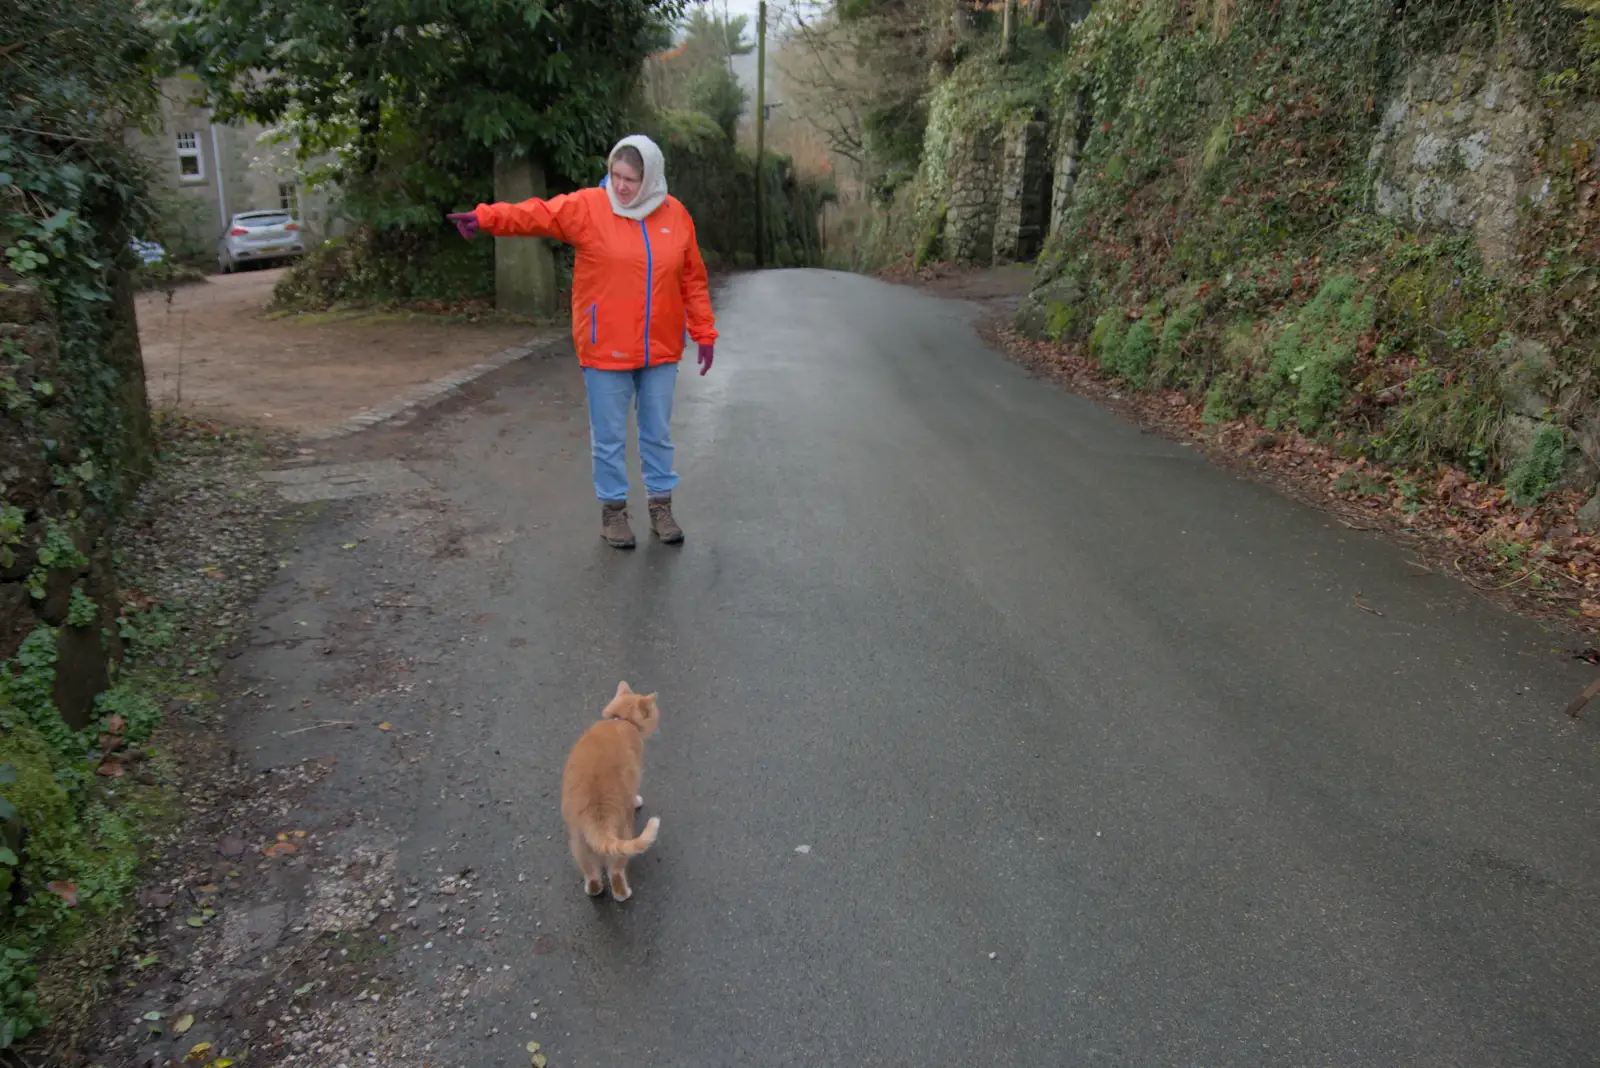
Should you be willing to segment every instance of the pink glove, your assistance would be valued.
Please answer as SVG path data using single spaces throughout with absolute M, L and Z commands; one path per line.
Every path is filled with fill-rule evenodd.
M 711 369 L 714 356 L 714 343 L 699 343 L 698 348 L 698 362 L 701 369 L 699 374 L 704 375 Z
M 464 239 L 471 240 L 480 233 L 480 225 L 475 211 L 464 212 L 447 214 L 446 218 L 455 224 L 460 234 Z

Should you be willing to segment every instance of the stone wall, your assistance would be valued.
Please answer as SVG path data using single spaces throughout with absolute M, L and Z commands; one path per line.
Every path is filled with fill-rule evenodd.
M 1052 174 L 1048 123 L 1024 114 L 1005 123 L 989 122 L 961 131 L 953 138 L 948 158 L 942 244 L 943 257 L 955 263 L 984 265 L 1031 260 L 1037 256 L 1048 230 Z
M 957 263 L 989 263 L 993 256 L 1003 154 L 1002 132 L 998 123 L 986 123 L 979 128 L 966 131 L 953 141 L 949 164 L 949 184 L 943 246 L 947 258 Z
M 53 454 L 72 455 L 74 442 L 91 432 L 73 406 L 79 395 L 71 388 L 72 374 L 63 366 L 58 316 L 46 293 L 0 267 L 0 340 L 10 349 L 6 388 L 45 399 L 27 416 L 10 406 L 0 408 L 0 499 L 19 521 L 21 529 L 8 534 L 0 558 L 0 661 L 12 656 L 25 638 L 41 624 L 58 628 L 55 698 L 64 720 L 75 728 L 89 723 L 94 698 L 108 685 L 110 664 L 121 656 L 117 625 L 120 609 L 107 534 L 114 501 L 100 502 L 57 478 Z M 120 382 L 113 399 L 123 410 L 127 441 L 93 443 L 102 453 L 121 448 L 124 469 L 137 473 L 147 463 L 150 434 L 132 291 L 125 273 L 119 271 L 113 299 L 105 309 L 99 340 L 102 365 Z M 57 552 L 63 538 L 73 551 Z M 49 382 L 49 394 L 34 388 Z
M 1369 157 L 1372 179 L 1371 206 L 1378 214 L 1424 230 L 1470 233 L 1490 273 L 1499 273 L 1516 257 L 1522 208 L 1542 204 L 1550 192 L 1550 179 L 1541 164 L 1546 153 L 1600 140 L 1600 112 L 1593 105 L 1559 109 L 1545 105 L 1538 93 L 1540 73 L 1506 54 L 1464 52 L 1433 56 L 1416 64 L 1384 109 Z M 1503 454 L 1513 461 L 1525 452 L 1542 425 L 1566 426 L 1571 441 L 1562 485 L 1592 492 L 1579 518 L 1591 530 L 1600 525 L 1600 407 L 1582 397 L 1583 383 L 1562 372 L 1562 353 L 1545 340 L 1507 335 L 1502 341 L 1495 369 L 1505 403 L 1497 440 Z
M 1076 100 L 1072 107 L 1064 111 L 1053 132 L 1052 143 L 1053 164 L 1049 192 L 1047 238 L 1056 237 L 1061 223 L 1066 217 L 1074 186 L 1079 174 L 1086 132 L 1083 128 L 1083 121 L 1089 113 L 1087 101 Z
M 1449 54 L 1424 60 L 1413 69 L 1383 112 L 1368 161 L 1374 176 L 1371 205 L 1377 213 L 1422 227 L 1442 227 L 1472 232 L 1488 266 L 1507 264 L 1515 249 L 1518 199 L 1541 196 L 1533 174 L 1537 153 L 1548 131 L 1547 113 L 1536 97 L 1538 75 L 1493 55 Z
M 1386 86 L 1379 84 L 1370 111 L 1350 114 L 1340 142 L 1356 147 L 1355 161 L 1365 160 L 1366 174 L 1354 184 L 1363 212 L 1395 222 L 1395 247 L 1418 246 L 1444 234 L 1471 237 L 1474 292 L 1494 293 L 1472 309 L 1472 342 L 1452 342 L 1464 362 L 1457 380 L 1471 384 L 1471 405 L 1493 407 L 1472 445 L 1488 447 L 1497 466 L 1487 474 L 1502 477 L 1524 458 L 1537 438 L 1548 446 L 1550 427 L 1562 432 L 1569 444 L 1561 485 L 1590 493 L 1579 520 L 1589 529 L 1600 529 L 1600 401 L 1593 371 L 1595 340 L 1545 307 L 1538 316 L 1519 314 L 1540 259 L 1531 242 L 1544 240 L 1539 209 L 1571 199 L 1570 181 L 1593 181 L 1595 146 L 1600 143 L 1600 103 L 1556 90 L 1527 42 L 1462 36 L 1454 49 L 1416 59 Z M 1083 166 L 1085 145 L 1114 152 L 1081 97 L 1057 109 L 1050 139 L 1052 169 L 1046 247 L 1035 275 L 1033 291 L 1018 309 L 1017 326 L 1029 334 L 1083 340 L 1108 292 L 1127 300 L 1102 263 L 1092 265 L 1067 228 L 1082 223 L 1075 198 L 1099 193 L 1100 168 Z M 1375 251 L 1368 270 L 1393 272 L 1371 281 L 1375 295 L 1401 317 L 1408 303 L 1444 309 L 1462 305 L 1430 287 L 1452 285 L 1448 265 L 1398 266 Z M 1213 384 L 1229 357 L 1209 338 L 1197 378 Z M 1211 147 L 1197 137 L 1180 152 L 1199 159 Z M 1327 252 L 1330 259 L 1343 255 L 1329 227 Z M 1466 47 L 1466 40 L 1493 40 L 1493 48 Z M 1178 302 L 1193 299 L 1176 287 L 1168 296 Z M 1383 241 L 1380 228 L 1356 227 Z M 1441 336 L 1457 323 L 1441 322 Z
M 1038 255 L 1048 228 L 1052 189 L 1050 155 L 1049 126 L 1035 116 L 1023 116 L 1006 123 L 1002 137 L 1003 153 L 993 252 L 993 260 L 998 263 L 1031 261 Z

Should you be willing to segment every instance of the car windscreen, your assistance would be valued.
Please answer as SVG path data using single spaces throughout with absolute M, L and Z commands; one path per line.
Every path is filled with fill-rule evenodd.
M 250 228 L 260 228 L 278 226 L 283 226 L 291 221 L 291 215 L 280 212 L 272 213 L 241 215 L 235 217 L 235 222 L 239 225 Z

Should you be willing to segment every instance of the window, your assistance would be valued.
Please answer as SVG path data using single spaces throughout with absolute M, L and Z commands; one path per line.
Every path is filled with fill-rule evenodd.
M 290 183 L 278 183 L 278 196 L 281 208 L 295 217 L 299 217 L 298 194 L 296 186 Z
M 176 135 L 176 147 L 181 179 L 186 182 L 196 182 L 204 179 L 203 159 L 200 148 L 198 134 L 194 132 L 181 132 Z

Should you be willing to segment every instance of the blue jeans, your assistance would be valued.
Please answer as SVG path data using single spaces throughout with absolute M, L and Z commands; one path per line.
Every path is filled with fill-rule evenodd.
M 672 467 L 673 447 L 670 436 L 671 411 L 678 364 L 674 362 L 636 370 L 618 371 L 584 368 L 590 424 L 595 495 L 602 501 L 621 501 L 627 499 L 626 438 L 629 413 L 637 397 L 640 456 L 647 493 L 652 497 L 669 496 L 680 480 Z

